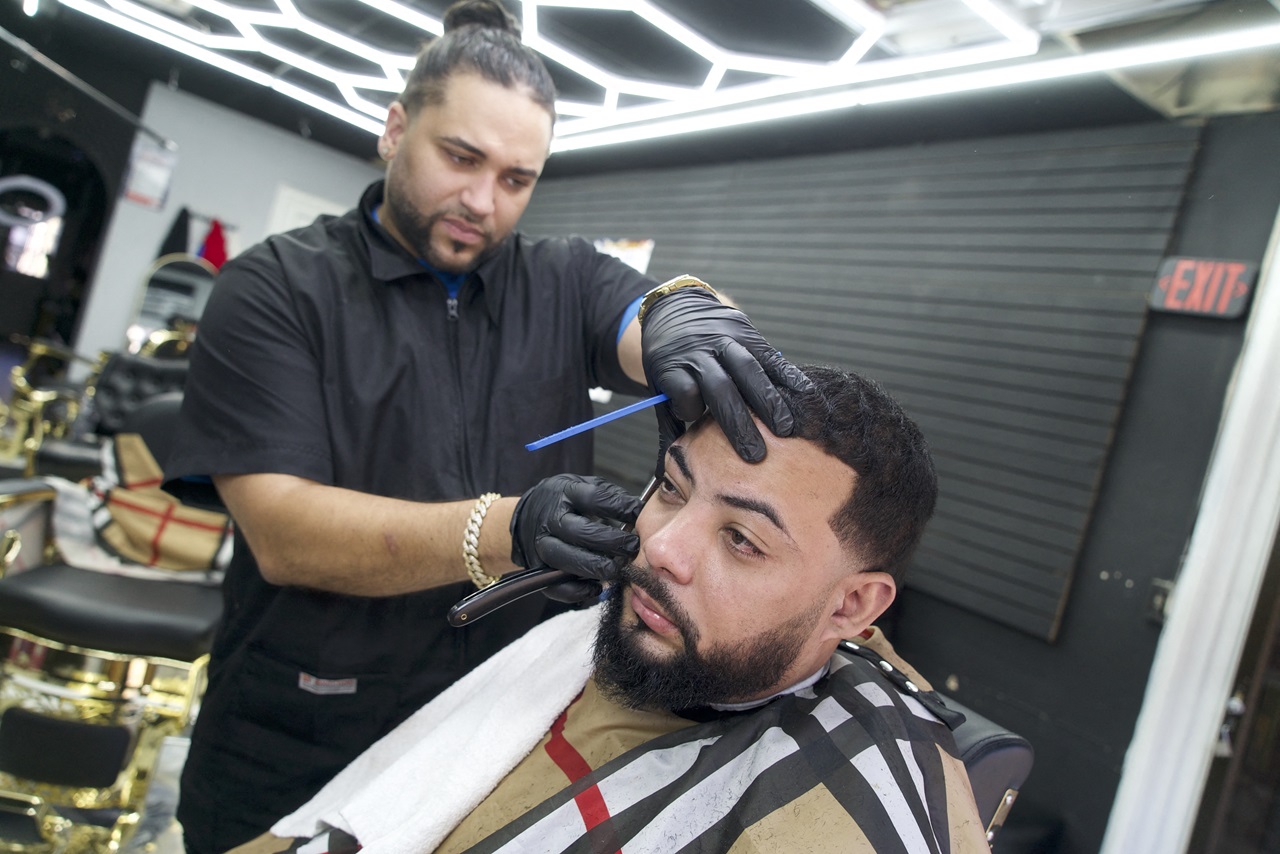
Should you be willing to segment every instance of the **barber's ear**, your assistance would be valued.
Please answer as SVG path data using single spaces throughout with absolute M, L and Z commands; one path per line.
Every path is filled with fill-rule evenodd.
M 403 104 L 398 101 L 393 101 L 389 108 L 383 132 L 379 140 L 378 147 L 380 156 L 384 159 L 391 159 L 395 154 L 401 139 L 409 124 L 409 118 Z
M 885 572 L 863 571 L 846 576 L 836 588 L 837 595 L 842 594 L 828 620 L 829 639 L 853 638 L 869 628 L 893 601 L 896 595 L 896 584 L 892 576 Z

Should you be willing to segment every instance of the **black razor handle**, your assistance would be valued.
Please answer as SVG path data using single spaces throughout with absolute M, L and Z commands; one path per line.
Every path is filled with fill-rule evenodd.
M 533 568 L 507 574 L 499 581 L 485 588 L 475 591 L 454 605 L 447 614 L 448 624 L 456 628 L 467 625 L 518 599 L 577 577 L 566 571 L 547 568 Z
M 563 570 L 548 568 L 533 568 L 507 574 L 499 581 L 485 588 L 475 591 L 454 605 L 447 614 L 447 620 L 450 626 L 459 627 L 467 625 L 520 598 L 567 581 L 578 580 L 578 576 Z M 640 498 L 642 507 L 657 489 L 657 478 L 650 480 Z M 622 528 L 629 531 L 632 526 L 626 525 Z

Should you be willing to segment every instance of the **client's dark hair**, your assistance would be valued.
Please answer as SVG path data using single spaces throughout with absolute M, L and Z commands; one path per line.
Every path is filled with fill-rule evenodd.
M 800 366 L 816 387 L 814 392 L 798 393 L 780 389 L 793 414 L 796 425 L 792 437 L 809 440 L 853 469 L 858 476 L 851 496 L 830 520 L 831 528 L 844 546 L 872 565 L 868 569 L 887 572 L 900 582 L 909 559 L 920 540 L 936 503 L 938 478 L 922 432 L 894 399 L 876 383 L 851 372 L 824 366 Z
M 556 90 L 548 71 L 536 53 L 520 41 L 520 23 L 497 0 L 459 0 L 446 10 L 443 20 L 444 34 L 421 48 L 399 100 L 411 117 L 421 106 L 443 102 L 446 82 L 455 71 L 475 72 L 490 81 L 508 88 L 527 86 L 534 101 L 548 111 L 554 123 Z

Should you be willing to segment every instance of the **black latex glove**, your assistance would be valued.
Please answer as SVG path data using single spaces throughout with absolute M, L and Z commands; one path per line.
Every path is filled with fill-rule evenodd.
M 553 568 L 571 573 L 579 579 L 548 588 L 546 595 L 561 602 L 582 602 L 600 595 L 603 583 L 614 581 L 620 567 L 633 560 L 639 551 L 639 536 L 609 523 L 633 525 L 641 509 L 641 501 L 614 484 L 597 477 L 562 474 L 544 479 L 521 496 L 511 520 L 512 562 L 526 568 Z
M 794 426 L 791 411 L 774 384 L 803 392 L 813 386 L 807 377 L 766 342 L 743 312 L 721 303 L 712 292 L 698 287 L 684 287 L 661 298 L 649 308 L 642 322 L 643 369 L 652 387 L 670 399 L 656 408 L 660 439 L 659 474 L 667 446 L 684 432 L 686 423 L 697 419 L 708 409 L 738 454 L 748 462 L 763 460 L 767 447 L 751 417 L 753 411 L 775 436 L 789 436 Z

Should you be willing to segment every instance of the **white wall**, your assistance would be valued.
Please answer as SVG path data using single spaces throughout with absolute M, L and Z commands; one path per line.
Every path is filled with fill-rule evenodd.
M 236 227 L 226 235 L 230 254 L 245 249 L 265 237 L 273 207 L 281 190 L 295 198 L 317 197 L 335 202 L 342 211 L 355 205 L 363 188 L 382 173 L 373 165 L 158 83 L 153 82 L 142 117 L 145 124 L 179 143 L 178 158 L 170 192 L 162 210 L 150 209 L 120 198 L 111 222 L 76 343 L 76 351 L 86 355 L 124 347 L 126 330 L 140 303 L 144 273 L 155 258 L 179 210 L 184 206 Z M 208 229 L 208 222 L 192 219 L 191 236 L 194 250 Z

